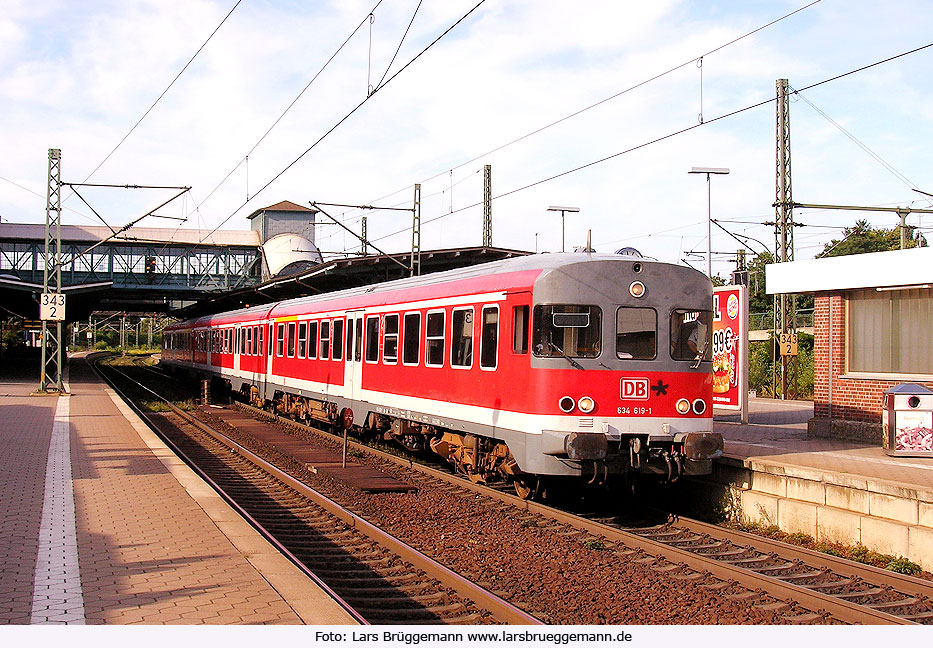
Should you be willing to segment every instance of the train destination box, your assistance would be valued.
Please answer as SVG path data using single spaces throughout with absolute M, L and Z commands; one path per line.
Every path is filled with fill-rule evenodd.
M 933 457 L 933 392 L 922 385 L 910 383 L 904 383 L 885 390 L 884 397 L 883 426 L 883 446 L 886 454 L 892 456 Z

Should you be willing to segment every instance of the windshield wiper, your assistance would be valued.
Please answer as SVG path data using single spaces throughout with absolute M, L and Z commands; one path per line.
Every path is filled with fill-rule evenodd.
M 569 356 L 559 347 L 554 343 L 552 341 L 548 341 L 548 345 L 553 349 L 558 352 L 559 355 L 564 358 L 574 367 L 581 370 L 584 370 L 584 367 L 578 363 Z

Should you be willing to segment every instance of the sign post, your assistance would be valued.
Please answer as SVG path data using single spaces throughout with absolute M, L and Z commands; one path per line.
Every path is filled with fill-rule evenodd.
M 730 285 L 713 289 L 713 407 L 740 411 L 741 424 L 748 424 L 748 366 L 749 362 L 748 339 L 748 291 L 746 286 L 738 285 Z

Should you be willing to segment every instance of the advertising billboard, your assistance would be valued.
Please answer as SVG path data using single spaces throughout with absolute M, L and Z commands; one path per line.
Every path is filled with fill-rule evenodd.
M 747 286 L 732 285 L 714 288 L 713 299 L 713 408 L 743 410 L 743 422 L 746 418 L 748 385 L 748 301 Z

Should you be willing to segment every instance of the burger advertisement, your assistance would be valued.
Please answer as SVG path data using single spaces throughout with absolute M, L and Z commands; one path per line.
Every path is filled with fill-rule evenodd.
M 740 395 L 741 363 L 745 361 L 743 354 L 742 336 L 747 334 L 742 325 L 743 315 L 744 286 L 730 286 L 715 289 L 713 297 L 713 359 L 712 363 L 713 375 L 713 403 L 715 407 L 738 408 L 741 404 Z

